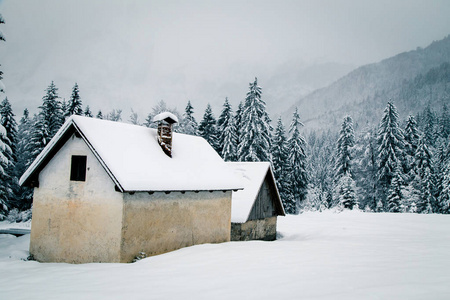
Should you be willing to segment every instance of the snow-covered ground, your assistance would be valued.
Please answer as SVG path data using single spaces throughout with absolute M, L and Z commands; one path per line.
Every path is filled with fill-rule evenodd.
M 7 299 L 221 299 L 434 299 L 450 299 L 450 216 L 440 215 L 394 214 L 374 214 L 355 212 L 333 213 L 328 212 L 305 214 L 280 218 L 278 230 L 282 236 L 275 242 L 258 241 L 200 245 L 145 259 L 133 264 L 89 264 L 79 265 L 42 263 L 20 260 L 28 255 L 29 236 L 18 237 L 0 234 L 0 299 Z

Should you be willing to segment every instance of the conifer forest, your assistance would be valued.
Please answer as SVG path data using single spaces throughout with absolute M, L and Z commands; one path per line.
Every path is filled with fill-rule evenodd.
M 226 97 L 216 119 L 212 107 L 208 104 L 200 120 L 195 120 L 193 103 L 188 101 L 182 113 L 162 100 L 152 107 L 143 123 L 132 109 L 129 118 L 122 116 L 122 109 L 92 112 L 89 106 L 83 107 L 80 88 L 76 82 L 67 101 L 62 100 L 55 83 L 51 82 L 45 90 L 37 113 L 31 116 L 28 109 L 24 110 L 18 122 L 7 97 L 0 104 L 1 123 L 0 128 L 1 171 L 0 210 L 1 218 L 20 220 L 30 219 L 33 193 L 30 188 L 19 186 L 18 182 L 21 175 L 53 137 L 68 117 L 75 114 L 150 127 L 154 127 L 153 116 L 164 111 L 172 111 L 180 120 L 175 129 L 176 132 L 200 136 L 207 140 L 210 144 L 225 161 L 270 161 L 285 211 L 290 214 L 312 211 L 357 209 L 369 212 L 422 213 L 450 213 L 450 119 L 447 105 L 443 105 L 439 111 L 435 111 L 428 104 L 419 114 L 405 116 L 396 108 L 394 100 L 386 101 L 386 105 L 378 124 L 362 126 L 355 124 L 351 115 L 343 117 L 340 128 L 335 129 L 306 131 L 301 119 L 301 111 L 294 109 L 289 124 L 284 124 L 281 116 L 274 123 L 267 111 L 262 89 L 256 79 L 250 83 L 245 99 L 234 109 Z

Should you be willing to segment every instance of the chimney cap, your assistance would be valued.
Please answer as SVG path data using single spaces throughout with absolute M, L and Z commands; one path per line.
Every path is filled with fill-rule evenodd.
M 159 114 L 155 116 L 154 115 L 153 122 L 164 121 L 165 121 L 170 124 L 177 123 L 178 123 L 178 119 L 173 113 L 167 112 L 163 112 Z

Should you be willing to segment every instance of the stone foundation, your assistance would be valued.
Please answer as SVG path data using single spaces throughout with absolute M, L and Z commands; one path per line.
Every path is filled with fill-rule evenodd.
M 251 220 L 244 223 L 231 223 L 231 241 L 237 241 L 260 240 L 271 241 L 276 240 L 276 230 L 277 216 L 259 220 Z

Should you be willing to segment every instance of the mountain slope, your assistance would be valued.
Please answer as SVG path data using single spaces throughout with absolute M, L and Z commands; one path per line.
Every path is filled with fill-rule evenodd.
M 377 63 L 360 67 L 325 88 L 317 90 L 299 100 L 287 111 L 282 116 L 288 121 L 296 105 L 306 126 L 310 128 L 329 128 L 338 125 L 344 115 L 348 114 L 352 115 L 357 123 L 377 122 L 387 101 L 391 98 L 395 102 L 401 102 L 404 107 L 421 107 L 416 105 L 417 99 L 410 95 L 401 92 L 407 87 L 413 85 L 418 76 L 425 76 L 430 69 L 439 67 L 446 62 L 450 62 L 450 35 L 442 40 L 434 42 L 424 49 L 420 48 L 394 56 Z M 434 106 L 443 102 L 443 95 L 437 95 L 430 99 Z M 400 96 L 409 98 L 400 99 Z M 416 113 L 411 110 L 407 113 Z

